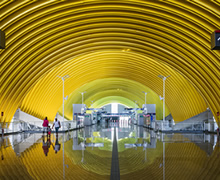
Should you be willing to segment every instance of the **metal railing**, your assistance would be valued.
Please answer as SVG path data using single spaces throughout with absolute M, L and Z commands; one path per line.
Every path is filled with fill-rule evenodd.
M 4 131 L 4 133 L 8 133 L 23 132 L 28 131 L 39 132 L 43 130 L 43 125 L 42 127 L 43 121 L 33 121 L 27 122 L 20 120 L 14 120 L 13 122 L 7 123 L 4 124 L 4 126 L 3 128 L 1 123 L 0 125 L 0 129 L 3 129 Z M 66 122 L 61 122 L 61 129 L 60 127 L 59 131 L 66 131 L 70 130 L 75 129 L 77 128 L 76 123 L 76 121 L 64 121 Z M 50 129 L 53 125 L 53 122 L 49 122 Z M 56 129 L 52 129 L 53 132 Z M 2 132 L 3 131 L 0 131 L 0 135 Z
M 163 122 L 162 120 L 160 121 L 151 122 L 150 124 L 145 124 L 144 122 L 144 127 L 152 128 L 152 129 L 164 131 L 204 131 L 215 132 L 217 128 L 217 124 L 214 122 L 210 122 L 206 123 L 204 122 L 186 123 L 182 122 L 178 124 L 173 125 L 175 124 L 170 123 L 167 121 Z

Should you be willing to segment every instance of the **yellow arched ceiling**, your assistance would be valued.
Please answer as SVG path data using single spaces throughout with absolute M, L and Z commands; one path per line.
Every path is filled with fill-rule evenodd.
M 162 80 L 157 77 L 159 74 L 172 76 L 166 82 L 166 103 L 171 113 L 176 113 L 175 120 L 182 121 L 205 110 L 209 107 L 217 119 L 216 112 L 220 111 L 219 93 L 220 89 L 219 74 L 219 64 L 220 54 L 218 50 L 212 51 L 210 47 L 210 36 L 213 31 L 220 28 L 220 1 L 151 1 L 131 0 L 123 1 L 105 0 L 61 1 L 12 1 L 2 0 L 0 4 L 0 29 L 6 33 L 6 49 L 0 50 L 1 62 L 1 72 L 0 111 L 5 112 L 3 121 L 9 122 L 18 107 L 27 112 L 41 118 L 47 115 L 52 119 L 62 104 L 62 81 L 55 76 L 68 74 L 72 77 L 65 81 L 66 96 L 75 90 L 94 80 L 108 78 L 122 78 L 138 82 L 148 87 L 158 94 L 162 94 Z
M 162 95 L 162 90 L 163 84 L 162 79 L 157 77 L 158 74 L 171 75 L 166 82 L 166 103 L 171 113 L 176 121 L 182 121 L 206 109 L 206 103 L 192 85 L 177 72 L 172 69 L 168 66 L 157 61 L 137 53 L 131 51 L 127 52 L 113 50 L 107 51 L 89 53 L 75 58 L 66 62 L 50 71 L 47 75 L 40 80 L 38 82 L 26 96 L 21 105 L 22 110 L 35 116 L 47 115 L 53 121 L 57 111 L 62 106 L 62 98 L 63 82 L 57 75 L 63 76 L 65 72 L 71 77 L 65 80 L 65 96 L 70 94 L 75 91 L 76 95 L 73 101 L 70 100 L 68 106 L 69 111 L 72 103 L 81 103 L 81 92 L 88 91 L 85 95 L 85 100 L 92 98 L 92 94 L 96 91 L 96 93 L 105 92 L 97 98 L 101 98 L 109 95 L 106 90 L 110 90 L 117 87 L 133 94 L 128 98 L 131 100 L 135 100 L 135 96 L 139 95 L 144 97 L 142 91 L 145 91 L 146 86 L 150 89 L 154 90 L 158 95 Z M 111 82 L 111 78 L 114 78 L 116 82 Z M 93 81 L 97 79 L 101 79 L 98 81 Z M 130 89 L 126 89 L 129 85 Z M 105 89 L 100 88 L 105 86 Z M 70 113 L 69 116 L 73 116 Z
M 106 78 L 102 79 L 98 79 L 88 83 L 73 91 L 69 96 L 67 101 L 65 101 L 65 117 L 72 120 L 73 114 L 73 109 L 72 104 L 81 104 L 82 102 L 81 92 L 86 92 L 84 95 L 84 103 L 88 106 L 86 107 L 99 108 L 110 103 L 119 103 L 131 108 L 140 107 L 140 109 L 145 102 L 145 94 L 141 91 L 149 92 L 146 97 L 146 102 L 149 104 L 156 104 L 156 115 L 158 120 L 162 118 L 162 101 L 160 101 L 159 96 L 153 91 L 149 88 L 138 82 L 126 79 L 120 78 Z M 63 105 L 59 109 L 59 113 L 62 114 L 63 110 Z M 166 106 L 166 114 L 167 116 L 170 112 Z M 136 105 L 134 101 L 138 101 Z M 92 103 L 93 100 L 93 105 Z M 174 114 L 175 116 L 175 111 Z
M 126 98 L 119 96 L 107 96 L 109 97 L 105 97 L 100 99 L 96 101 L 93 105 L 94 109 L 96 107 L 102 107 L 108 105 L 112 103 L 119 103 L 120 105 L 124 105 L 126 107 L 133 107 L 137 108 L 139 107 L 138 104 L 134 104 L 136 103 Z

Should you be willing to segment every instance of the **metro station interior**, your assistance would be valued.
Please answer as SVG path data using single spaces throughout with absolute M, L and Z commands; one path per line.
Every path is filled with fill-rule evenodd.
M 0 9 L 0 121 L 0 179 L 90 179 L 95 180 L 109 179 L 113 180 L 124 179 L 184 179 L 208 179 L 216 180 L 220 179 L 220 141 L 219 136 L 220 116 L 220 4 L 219 0 L 183 0 L 179 1 L 165 0 L 124 0 L 120 1 L 112 0 L 35 0 L 0 0 Z M 46 116 L 52 128 L 56 118 L 61 124 L 57 135 L 53 127 L 51 134 L 43 133 L 43 123 Z

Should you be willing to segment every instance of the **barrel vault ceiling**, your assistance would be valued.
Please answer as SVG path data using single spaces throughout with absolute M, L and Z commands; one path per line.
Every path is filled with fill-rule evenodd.
M 166 81 L 166 104 L 167 112 L 171 112 L 175 121 L 182 121 L 204 111 L 209 107 L 216 118 L 216 114 L 220 109 L 220 96 L 219 63 L 220 55 L 219 50 L 210 50 L 211 33 L 215 30 L 220 29 L 220 1 L 216 0 L 211 1 L 177 1 L 163 0 L 159 1 L 151 0 L 124 0 L 120 1 L 112 0 L 64 0 L 60 1 L 50 0 L 41 1 L 19 0 L 12 1 L 8 0 L 0 0 L 0 29 L 6 33 L 6 48 L 0 51 L 1 68 L 0 111 L 4 113 L 2 122 L 10 122 L 15 112 L 19 108 L 28 113 L 40 118 L 47 116 L 52 120 L 62 105 L 62 91 L 63 87 L 62 80 L 56 76 L 63 76 L 67 74 L 71 77 L 65 80 L 65 95 L 73 96 L 67 102 L 66 112 L 70 117 L 71 103 L 81 103 L 81 90 L 86 90 L 85 102 L 89 107 L 91 100 L 99 101 L 96 106 L 110 102 L 111 97 L 118 98 L 118 102 L 128 105 L 135 100 L 139 100 L 140 107 L 144 100 L 144 95 L 141 91 L 150 90 L 152 95 L 147 95 L 150 103 L 158 103 L 159 109 L 163 104 L 158 102 L 158 95 L 162 95 L 162 79 L 158 78 L 159 74 L 166 76 L 171 75 Z

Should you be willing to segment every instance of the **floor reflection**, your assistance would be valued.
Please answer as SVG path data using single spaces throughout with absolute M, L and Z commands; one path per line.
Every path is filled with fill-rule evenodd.
M 132 137 L 129 137 L 126 143 L 124 143 L 125 150 L 119 153 L 120 171 L 121 175 L 121 179 L 141 179 L 145 178 L 154 179 L 203 179 L 220 179 L 220 171 L 219 169 L 220 161 L 218 157 L 220 153 L 219 142 L 216 135 L 206 134 L 175 134 L 155 133 L 154 131 L 143 129 L 142 127 L 134 126 Z
M 59 135 L 44 136 L 40 133 L 34 134 L 30 134 L 24 133 L 2 137 L 0 139 L 1 150 L 0 175 L 0 179 L 18 179 L 19 176 L 23 179 L 44 179 L 48 178 L 57 179 L 110 179 L 112 150 L 113 131 L 111 130 L 118 124 L 102 124 L 99 126 L 93 126 Z M 220 153 L 219 140 L 215 134 L 167 134 L 153 131 L 137 126 L 116 127 L 117 134 L 119 163 L 121 179 L 201 179 L 220 179 Z

